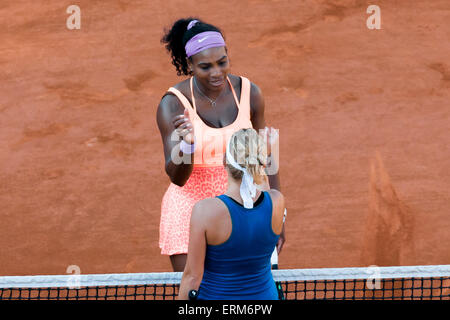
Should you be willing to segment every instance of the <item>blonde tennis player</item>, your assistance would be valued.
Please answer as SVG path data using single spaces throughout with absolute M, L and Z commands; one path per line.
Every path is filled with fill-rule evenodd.
M 240 130 L 231 136 L 226 151 L 225 167 L 228 178 L 228 186 L 225 193 L 214 198 L 208 198 L 195 203 L 190 222 L 190 234 L 187 260 L 180 287 L 179 299 L 188 299 L 190 292 L 199 292 L 196 296 L 199 300 L 278 300 L 278 293 L 272 276 L 270 259 L 283 228 L 284 198 L 280 192 L 274 189 L 263 191 L 268 182 L 265 172 L 267 157 L 265 140 L 252 128 Z

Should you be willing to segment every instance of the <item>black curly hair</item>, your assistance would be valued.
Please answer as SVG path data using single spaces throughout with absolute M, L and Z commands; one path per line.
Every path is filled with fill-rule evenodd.
M 206 31 L 216 31 L 221 33 L 224 38 L 223 34 L 220 29 L 212 25 L 208 24 L 197 18 L 189 17 L 191 18 L 177 20 L 169 30 L 165 30 L 165 33 L 161 40 L 167 50 L 171 55 L 172 59 L 172 63 L 176 68 L 178 76 L 185 75 L 192 75 L 192 72 L 188 68 L 187 58 L 185 50 L 185 46 L 188 41 L 197 34 Z M 199 20 L 191 29 L 187 30 L 187 25 L 193 20 Z

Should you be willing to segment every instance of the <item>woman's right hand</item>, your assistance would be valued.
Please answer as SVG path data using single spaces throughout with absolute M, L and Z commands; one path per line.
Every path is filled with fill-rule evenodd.
M 176 133 L 188 144 L 193 144 L 194 142 L 194 128 L 192 122 L 191 122 L 189 117 L 189 113 L 187 109 L 185 109 L 183 115 L 178 115 L 173 118 L 173 124 L 175 128 Z
M 267 144 L 267 154 L 270 155 L 272 154 L 272 150 L 277 153 L 279 149 L 279 136 L 278 131 L 280 130 L 275 129 L 272 127 L 265 127 L 264 130 L 260 130 L 260 135 Z

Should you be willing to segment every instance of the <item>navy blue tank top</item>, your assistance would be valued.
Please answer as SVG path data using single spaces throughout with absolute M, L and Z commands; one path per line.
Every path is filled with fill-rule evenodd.
M 272 276 L 270 259 L 279 237 L 272 231 L 272 201 L 268 192 L 263 192 L 258 200 L 262 197 L 262 201 L 257 201 L 252 209 L 245 208 L 230 197 L 223 195 L 217 197 L 226 204 L 232 221 L 232 231 L 228 240 L 219 245 L 207 245 L 204 273 L 199 290 L 198 299 L 213 300 L 273 300 L 278 299 L 276 287 Z

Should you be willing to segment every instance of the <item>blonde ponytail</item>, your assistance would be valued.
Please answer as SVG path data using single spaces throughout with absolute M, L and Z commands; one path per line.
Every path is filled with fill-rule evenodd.
M 236 163 L 247 170 L 249 174 L 253 177 L 255 184 L 260 185 L 267 183 L 267 176 L 264 168 L 267 166 L 267 146 L 264 140 L 254 129 L 250 128 L 251 129 L 242 129 L 236 132 L 231 136 L 229 145 L 231 154 Z M 231 174 L 234 179 L 242 179 L 243 172 L 230 165 L 227 160 L 226 164 L 229 169 Z

